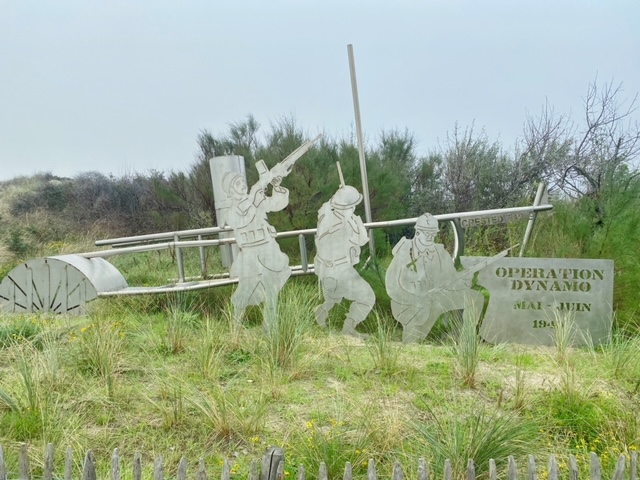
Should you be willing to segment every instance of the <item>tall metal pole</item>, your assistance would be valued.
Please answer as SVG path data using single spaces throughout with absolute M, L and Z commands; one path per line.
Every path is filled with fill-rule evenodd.
M 362 129 L 356 75 L 353 48 L 352 44 L 347 45 L 349 61 L 351 81 L 354 109 L 358 147 L 364 202 L 366 223 L 371 223 L 372 219 L 366 165 Z M 372 258 L 375 258 L 375 242 L 372 234 L 369 234 L 369 242 L 370 254 Z
M 523 239 L 521 248 L 519 253 L 519 257 L 523 257 L 524 253 L 526 249 L 534 227 L 537 216 L 537 212 L 535 210 L 530 213 L 530 216 Z M 533 205 L 534 207 L 539 206 L 542 202 L 546 192 L 546 185 L 542 182 L 540 182 L 534 201 Z

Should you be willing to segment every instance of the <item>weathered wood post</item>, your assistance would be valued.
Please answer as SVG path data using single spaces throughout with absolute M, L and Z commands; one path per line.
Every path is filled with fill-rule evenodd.
M 2 445 L 0 445 L 0 480 L 6 480 L 7 477 L 5 463 L 4 455 L 4 451 Z
M 132 468 L 133 474 L 133 479 L 136 480 L 141 480 L 142 476 L 142 460 L 141 453 L 139 452 L 135 452 L 134 455 L 133 470 Z
M 96 465 L 96 460 L 94 455 L 91 450 L 88 450 L 86 454 L 84 463 L 82 476 L 82 480 L 97 480 Z
M 429 480 L 429 473 L 428 466 L 425 459 L 422 457 L 419 458 L 418 476 L 418 480 Z
M 528 457 L 527 476 L 527 480 L 537 480 L 537 471 L 536 466 L 535 459 L 533 455 L 529 455 Z
M 163 459 L 162 455 L 158 455 L 155 460 L 154 463 L 154 480 L 164 480 L 164 470 Z
M 198 465 L 198 469 L 196 477 L 197 480 L 208 480 L 205 463 L 204 458 L 200 457 Z
M 188 462 L 185 456 L 182 456 L 178 466 L 178 477 L 177 475 L 178 480 L 187 480 L 187 474 Z
M 54 445 L 50 443 L 46 447 L 43 468 L 43 480 L 52 480 L 53 478 L 54 451 Z
M 377 473 L 375 464 L 374 460 L 370 458 L 368 462 L 367 479 L 368 480 L 377 480 Z
M 120 480 L 120 475 L 121 467 L 120 462 L 119 449 L 115 448 L 112 455 L 111 464 L 111 480 Z
M 508 455 L 508 471 L 507 476 L 509 480 L 516 480 L 517 478 L 517 466 L 514 457 L 510 455 L 509 457 Z
M 278 480 L 278 470 L 281 463 L 284 469 L 284 452 L 282 448 L 278 447 L 270 447 L 263 456 L 261 472 L 260 473 L 260 480 Z
M 72 479 L 73 465 L 73 449 L 70 447 L 68 447 L 65 454 L 65 468 L 64 479 L 66 480 L 70 480 Z
M 19 480 L 29 480 L 30 472 L 29 460 L 28 453 L 28 445 L 25 443 L 23 443 L 20 448 L 19 455 Z
M 353 478 L 353 474 L 351 462 L 346 462 L 343 476 L 343 480 L 352 480 Z
M 489 479 L 492 480 L 496 480 L 497 478 L 497 467 L 494 459 L 492 457 L 489 461 Z

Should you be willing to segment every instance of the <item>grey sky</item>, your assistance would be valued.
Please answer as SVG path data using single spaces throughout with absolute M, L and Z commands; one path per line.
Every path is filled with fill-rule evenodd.
M 571 113 L 578 121 L 588 83 L 594 80 L 623 82 L 627 99 L 640 92 L 640 0 L 578 1 L 455 1 L 337 1 L 271 1 L 57 0 L 0 0 L 0 180 L 44 170 L 67 177 L 89 169 L 119 175 L 135 171 L 183 169 L 193 162 L 198 131 L 205 128 L 217 133 L 226 131 L 226 125 L 252 113 L 264 127 L 285 115 L 292 115 L 310 135 L 320 131 L 336 136 L 349 135 L 353 122 L 346 44 L 354 45 L 363 124 L 368 142 L 374 142 L 382 129 L 407 128 L 417 137 L 422 154 L 434 148 L 458 122 L 463 128 L 474 121 L 477 131 L 484 127 L 491 141 L 500 139 L 508 148 L 520 134 L 526 113 L 537 114 L 547 98 L 558 113 Z

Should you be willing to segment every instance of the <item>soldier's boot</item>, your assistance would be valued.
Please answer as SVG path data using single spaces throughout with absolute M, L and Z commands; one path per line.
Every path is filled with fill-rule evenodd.
M 243 318 L 246 307 L 240 305 L 236 302 L 235 302 L 233 297 L 232 300 L 232 306 L 234 323 L 238 326 L 242 324 L 242 318 Z
M 364 339 L 368 338 L 369 336 L 368 334 L 364 334 L 356 331 L 356 327 L 360 322 L 347 315 L 344 322 L 342 332 L 344 334 Z
M 265 301 L 263 309 L 263 331 L 268 335 L 273 332 L 274 329 L 277 328 L 278 316 L 278 292 L 272 295 L 267 295 Z
M 373 307 L 375 300 L 375 296 L 372 290 L 363 298 L 362 298 L 352 302 L 350 306 L 349 311 L 346 316 L 342 331 L 346 334 L 362 338 L 366 338 L 370 335 L 362 334 L 356 331 L 356 326 L 363 321 L 364 321 Z
M 403 332 L 402 339 L 404 344 L 417 343 L 421 341 L 425 336 L 419 329 L 413 326 L 406 326 L 403 328 Z
M 326 327 L 329 314 L 330 311 L 335 304 L 336 303 L 326 302 L 318 306 L 315 311 L 316 320 L 319 326 Z

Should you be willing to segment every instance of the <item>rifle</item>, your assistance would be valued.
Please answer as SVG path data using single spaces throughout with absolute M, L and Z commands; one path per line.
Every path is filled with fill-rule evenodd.
M 519 243 L 506 249 L 491 257 L 485 259 L 467 269 L 464 270 L 447 282 L 426 292 L 426 295 L 428 295 L 446 290 L 448 286 L 462 278 L 467 278 L 491 264 L 504 257 L 512 250 L 518 247 Z
M 282 161 L 276 164 L 273 168 L 269 169 L 268 168 L 263 160 L 259 160 L 255 165 L 259 175 L 259 179 L 252 188 L 252 192 L 258 189 L 266 189 L 269 184 L 275 178 L 280 177 L 284 178 L 290 173 L 296 161 L 310 149 L 312 145 L 322 137 L 321 133 L 312 140 L 306 142 L 299 147 Z

